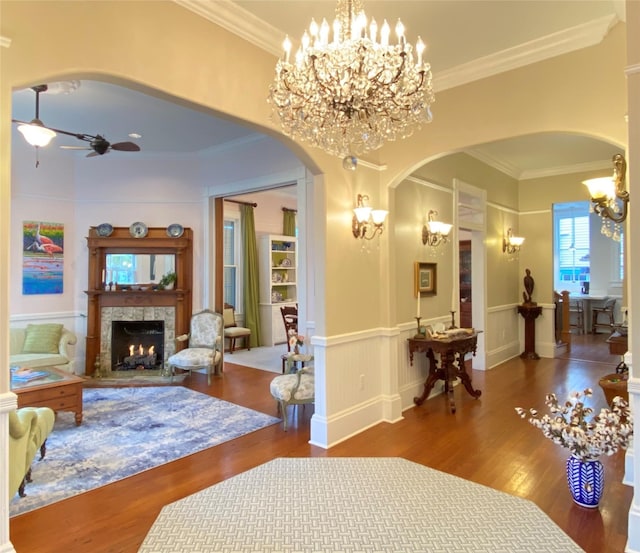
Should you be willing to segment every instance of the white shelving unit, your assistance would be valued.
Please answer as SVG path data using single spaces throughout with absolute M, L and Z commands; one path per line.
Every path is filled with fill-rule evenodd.
M 287 339 L 281 314 L 280 307 L 287 305 L 297 305 L 297 241 L 295 237 L 279 235 L 267 235 L 261 237 L 259 250 L 260 262 L 260 317 L 262 345 L 271 346 L 281 343 L 286 343 Z

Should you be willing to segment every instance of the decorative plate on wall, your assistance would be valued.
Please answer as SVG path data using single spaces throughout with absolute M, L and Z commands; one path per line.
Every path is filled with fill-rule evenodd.
M 99 236 L 103 237 L 107 237 L 111 235 L 113 231 L 113 228 L 111 224 L 107 223 L 102 223 L 96 227 L 96 231 Z
M 131 236 L 135 238 L 142 238 L 146 236 L 148 232 L 147 226 L 142 222 L 134 222 L 129 228 Z
M 169 237 L 175 238 L 179 238 L 183 234 L 184 230 L 183 226 L 179 224 L 172 224 L 167 227 L 166 232 Z

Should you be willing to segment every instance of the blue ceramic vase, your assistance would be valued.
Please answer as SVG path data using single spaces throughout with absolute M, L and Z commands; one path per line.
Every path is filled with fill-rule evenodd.
M 572 454 L 567 461 L 566 467 L 568 484 L 574 501 L 578 505 L 589 508 L 597 508 L 604 488 L 604 471 L 602 463 L 598 460 L 590 461 L 584 461 Z

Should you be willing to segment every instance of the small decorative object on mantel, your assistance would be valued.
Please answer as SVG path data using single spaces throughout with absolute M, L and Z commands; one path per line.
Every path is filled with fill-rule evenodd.
M 167 236 L 168 236 L 172 238 L 177 238 L 181 237 L 184 232 L 184 229 L 182 225 L 175 223 L 170 225 L 169 225 L 166 230 Z
M 145 223 L 141 222 L 134 222 L 129 229 L 131 236 L 135 238 L 142 238 L 146 237 L 148 233 L 148 229 Z
M 604 469 L 598 458 L 603 454 L 610 455 L 628 447 L 633 435 L 633 422 L 631 418 L 628 403 L 618 396 L 613 399 L 611 409 L 603 408 L 599 414 L 587 420 L 588 416 L 594 412 L 592 408 L 585 406 L 584 399 L 592 396 L 592 390 L 588 388 L 581 392 L 572 392 L 564 404 L 559 403 L 555 394 L 547 394 L 545 401 L 551 413 L 540 417 L 536 409 L 525 410 L 519 407 L 514 409 L 522 419 L 529 415 L 528 422 L 541 430 L 544 436 L 568 449 L 571 453 L 566 466 L 568 483 L 574 502 L 583 507 L 597 508 L 601 497 L 604 485 Z
M 107 223 L 102 223 L 96 227 L 96 231 L 99 237 L 106 237 L 110 236 L 113 232 L 113 227 L 111 224 Z
M 170 272 L 163 275 L 158 284 L 158 289 L 163 290 L 172 290 L 175 285 L 177 280 L 177 276 L 175 272 Z
M 523 298 L 524 300 L 523 305 L 535 306 L 538 304 L 532 301 L 532 294 L 534 287 L 535 283 L 533 278 L 531 275 L 531 271 L 527 268 L 525 271 L 525 276 L 523 280 L 524 282 L 525 292 L 523 292 Z

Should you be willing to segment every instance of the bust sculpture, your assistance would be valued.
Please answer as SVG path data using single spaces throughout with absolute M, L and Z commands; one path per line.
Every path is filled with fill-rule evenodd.
M 536 303 L 532 301 L 532 295 L 535 283 L 533 277 L 531 276 L 531 272 L 528 268 L 524 271 L 526 272 L 524 279 L 525 292 L 523 292 L 524 305 L 536 305 Z

